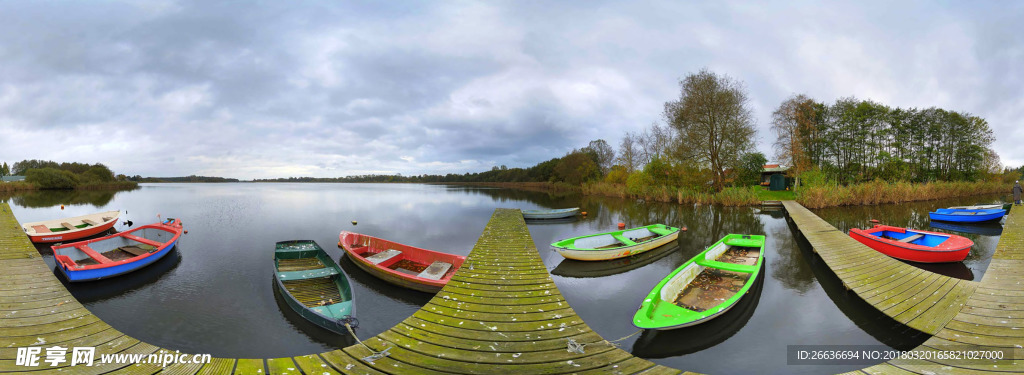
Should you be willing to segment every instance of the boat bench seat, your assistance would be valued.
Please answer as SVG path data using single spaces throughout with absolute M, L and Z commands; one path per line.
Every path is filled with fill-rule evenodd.
M 84 219 L 81 221 L 92 226 L 99 226 L 100 224 L 90 219 Z
M 451 269 L 453 265 L 449 263 L 441 261 L 435 261 L 426 268 L 426 269 L 417 275 L 417 277 L 429 279 L 434 280 L 439 280 Z
M 35 225 L 31 227 L 35 230 L 36 233 L 49 233 L 53 231 L 48 227 L 44 225 Z
M 309 270 L 295 271 L 277 272 L 278 278 L 283 281 L 300 280 L 319 278 L 333 276 L 339 273 L 333 268 L 319 268 Z
M 617 240 L 625 246 L 631 246 L 636 245 L 636 242 L 622 236 L 622 235 L 615 234 L 611 236 Z
M 77 230 L 78 228 L 71 224 L 67 222 L 62 222 L 61 225 L 66 228 L 70 230 Z
M 695 262 L 702 266 L 720 269 L 735 272 L 752 273 L 757 270 L 757 266 L 749 265 L 745 265 L 730 263 L 723 262 L 712 260 L 699 259 Z
M 924 237 L 924 235 L 922 234 L 914 234 L 916 235 L 909 236 L 905 238 L 898 240 L 898 242 L 906 243 L 910 243 L 916 240 Z
M 374 264 L 379 264 L 390 259 L 402 254 L 402 251 L 391 249 L 386 250 L 368 257 L 365 257 L 366 260 Z

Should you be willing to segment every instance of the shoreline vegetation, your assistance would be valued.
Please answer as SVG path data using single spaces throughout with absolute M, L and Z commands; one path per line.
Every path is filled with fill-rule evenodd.
M 138 187 L 137 182 L 129 181 L 126 175 L 116 175 L 107 167 L 100 163 L 92 164 L 73 162 L 67 162 L 59 163 L 52 161 L 32 159 L 15 163 L 9 167 L 5 161 L 0 167 L 0 176 L 24 176 L 24 180 L 0 183 L 0 192 L 7 192 L 41 190 L 130 190 Z

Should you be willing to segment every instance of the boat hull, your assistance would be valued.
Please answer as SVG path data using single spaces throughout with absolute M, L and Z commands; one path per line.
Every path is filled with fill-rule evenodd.
M 60 266 L 57 267 L 66 278 L 71 282 L 76 282 L 91 281 L 109 278 L 135 271 L 145 267 L 157 261 L 172 251 L 178 241 L 174 241 L 164 248 L 143 259 L 137 261 L 116 266 L 97 269 L 85 270 L 70 270 L 66 267 Z
M 617 259 L 627 257 L 645 252 L 665 245 L 677 239 L 679 231 L 677 230 L 667 235 L 661 236 L 650 241 L 636 244 L 636 245 L 613 249 L 605 250 L 579 250 L 560 248 L 556 248 L 560 255 L 568 259 L 587 261 L 597 261 Z
M 972 241 L 964 237 L 948 234 L 918 230 L 909 230 L 905 228 L 877 225 L 869 230 L 851 229 L 849 235 L 859 242 L 881 253 L 897 259 L 923 263 L 934 263 L 957 262 L 963 261 L 969 253 L 973 245 Z M 882 238 L 877 235 L 882 232 L 886 232 L 906 235 L 921 234 L 928 236 L 948 237 L 948 239 L 934 246 L 927 246 Z
M 763 269 L 765 236 L 730 234 L 695 256 L 670 273 L 658 283 L 644 299 L 634 315 L 632 323 L 637 328 L 664 331 L 693 326 L 708 322 L 726 313 L 739 303 L 757 282 Z M 707 292 L 728 284 L 713 285 L 717 280 L 705 285 L 701 277 L 706 271 L 711 278 L 717 272 L 727 272 L 721 278 L 731 278 L 728 273 L 747 278 L 738 289 L 725 292 L 720 289 L 716 292 Z M 728 252 L 739 248 L 739 259 L 732 255 L 724 257 Z M 756 249 L 756 260 L 750 259 L 750 253 Z M 722 293 L 720 298 L 708 293 Z M 714 299 L 698 300 L 705 297 Z
M 575 208 L 550 210 L 522 210 L 523 219 L 534 220 L 558 219 L 572 217 L 579 213 L 579 207 Z
M 1001 209 L 985 210 L 950 209 L 940 209 L 934 212 L 929 212 L 929 217 L 931 220 L 951 222 L 973 223 L 1000 220 L 1007 212 Z M 971 214 L 964 214 L 966 213 L 973 213 Z
M 65 242 L 84 238 L 100 234 L 112 228 L 117 222 L 120 211 L 109 211 L 95 214 L 69 218 L 30 223 L 26 223 L 22 225 L 31 242 L 36 243 L 48 243 Z M 90 225 L 79 229 L 54 232 L 37 232 L 35 226 L 47 227 L 59 227 L 61 222 L 68 222 L 72 223 L 76 222 L 84 224 L 83 219 L 89 219 L 102 221 L 99 225 Z M 105 215 L 111 218 L 104 221 L 101 218 Z
M 347 256 L 362 270 L 384 281 L 398 286 L 429 293 L 436 293 L 442 289 L 461 266 L 465 260 L 464 256 L 456 255 L 419 248 L 361 234 L 343 231 L 339 235 L 339 246 L 343 248 Z M 397 271 L 387 267 L 401 260 L 409 260 L 421 264 L 430 264 L 435 261 L 441 261 L 451 264 L 451 268 L 447 271 L 444 276 L 436 280 Z M 363 255 L 378 250 L 393 249 L 402 251 L 402 254 L 392 261 L 373 263 Z
M 275 285 L 288 306 L 296 313 L 304 319 L 324 329 L 341 334 L 350 334 L 345 324 L 344 319 L 355 314 L 354 294 L 351 287 L 351 282 L 338 264 L 331 259 L 321 247 L 312 240 L 301 240 L 299 241 L 286 241 L 278 242 L 275 252 Z M 305 259 L 308 258 L 317 258 L 325 268 L 335 271 L 332 275 L 322 277 L 329 280 L 337 290 L 340 298 L 339 302 L 325 306 L 315 306 L 311 307 L 304 304 L 284 285 L 285 272 L 282 272 L 277 263 L 283 259 Z M 310 244 L 315 248 L 308 250 L 293 251 L 289 249 L 281 250 L 282 244 L 293 245 L 297 243 Z M 304 292 L 308 293 L 308 289 L 297 287 L 299 292 Z M 324 312 L 315 311 L 316 308 L 322 308 Z M 304 270 L 308 272 L 316 272 L 319 270 Z M 320 289 L 319 293 L 324 293 L 324 289 Z M 320 299 L 325 297 L 321 294 Z M 305 279 L 295 279 L 299 281 Z
M 174 249 L 183 229 L 179 219 L 168 219 L 167 222 L 142 226 L 132 230 L 94 239 L 52 246 L 56 266 L 69 282 L 79 282 L 106 279 L 134 271 L 145 267 L 155 262 Z M 156 248 L 151 251 L 118 261 L 108 260 L 91 265 L 82 265 L 78 263 L 88 257 L 83 257 L 76 261 L 69 256 L 67 252 L 82 252 L 84 248 L 88 248 L 90 252 L 97 252 L 90 247 L 108 246 L 103 244 L 124 240 L 124 244 L 132 243 L 151 244 Z M 169 236 L 165 242 L 159 242 L 146 236 L 147 231 L 158 237 Z

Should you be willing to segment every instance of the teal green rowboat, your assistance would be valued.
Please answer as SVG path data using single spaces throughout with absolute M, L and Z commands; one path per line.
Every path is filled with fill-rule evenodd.
M 729 234 L 672 272 L 657 284 L 642 302 L 633 318 L 633 325 L 642 329 L 666 330 L 690 326 L 703 323 L 724 313 L 734 306 L 750 289 L 761 273 L 764 255 L 764 236 L 753 235 Z
M 570 259 L 589 261 L 617 259 L 637 254 L 662 246 L 676 239 L 679 233 L 679 228 L 667 226 L 663 224 L 652 224 L 647 226 L 582 236 L 562 240 L 551 244 L 563 257 Z
M 336 262 L 334 262 L 318 244 L 311 240 L 279 241 L 275 248 L 275 278 L 276 284 L 289 306 L 302 317 L 328 330 L 344 334 L 348 333 L 345 324 L 354 312 L 353 296 L 349 281 Z

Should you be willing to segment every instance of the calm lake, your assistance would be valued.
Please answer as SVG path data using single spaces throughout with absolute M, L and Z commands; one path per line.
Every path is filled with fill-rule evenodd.
M 149 268 L 109 280 L 68 285 L 69 290 L 95 314 L 120 331 L 152 344 L 191 353 L 209 353 L 216 357 L 269 358 L 315 353 L 353 344 L 354 340 L 328 332 L 302 320 L 282 302 L 273 285 L 273 248 L 277 240 L 314 239 L 337 260 L 344 253 L 337 245 L 339 230 L 351 230 L 419 247 L 463 255 L 469 253 L 495 208 L 561 208 L 578 206 L 590 215 L 576 221 L 528 226 L 538 250 L 561 293 L 591 328 L 610 341 L 638 332 L 629 322 L 641 300 L 662 277 L 728 233 L 767 235 L 765 267 L 761 281 L 739 306 L 713 321 L 688 329 L 634 335 L 620 342 L 621 348 L 660 364 L 686 370 L 717 374 L 748 373 L 752 367 L 763 373 L 837 373 L 865 366 L 786 366 L 786 345 L 841 344 L 879 344 L 901 349 L 917 346 L 929 336 L 897 323 L 842 288 L 838 279 L 794 232 L 781 210 L 665 204 L 610 198 L 458 186 L 401 184 L 232 183 L 228 184 L 142 184 L 138 190 L 122 192 L 34 192 L 5 197 L 22 223 L 117 209 L 136 226 L 156 222 L 159 216 L 181 218 L 187 230 L 175 251 Z M 927 268 L 951 276 L 980 281 L 1001 233 L 1000 225 L 932 228 L 926 213 L 938 207 L 1000 201 L 998 195 L 965 198 L 883 206 L 822 209 L 814 211 L 841 230 L 870 227 L 872 218 L 887 224 L 962 234 L 976 242 L 966 262 Z M 689 227 L 675 243 L 629 259 L 603 262 L 566 261 L 548 245 L 563 238 L 615 229 L 618 222 L 633 226 L 655 223 Z M 369 338 L 403 321 L 433 296 L 393 286 L 364 273 L 344 257 L 340 263 L 353 282 L 360 338 Z M 45 261 L 53 267 L 52 252 L 40 245 Z

